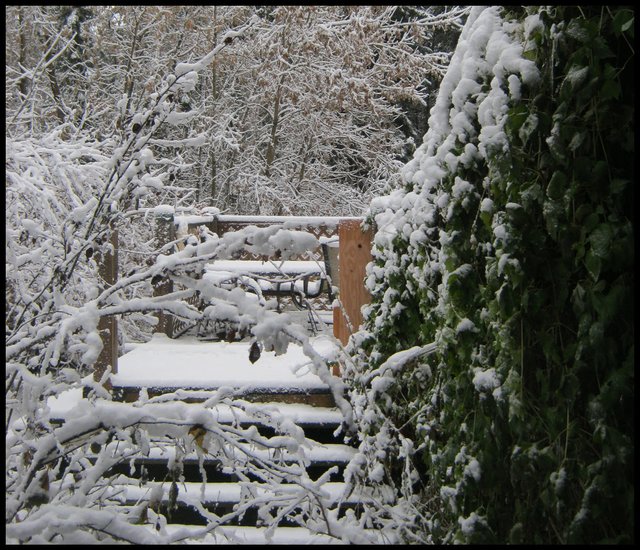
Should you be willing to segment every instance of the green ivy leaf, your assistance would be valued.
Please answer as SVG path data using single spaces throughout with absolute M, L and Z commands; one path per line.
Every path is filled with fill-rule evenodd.
M 602 342 L 604 339 L 604 327 L 602 323 L 597 321 L 589 328 L 589 338 L 591 345 L 595 348 L 601 347 Z
M 589 66 L 572 66 L 569 70 L 565 78 L 565 82 L 570 86 L 570 90 L 574 90 L 581 86 L 584 81 L 588 75 L 589 71 Z
M 585 309 L 585 297 L 586 293 L 583 287 L 578 283 L 574 289 L 572 296 L 572 302 L 574 313 L 579 317 Z
M 493 216 L 490 212 L 482 211 L 481 211 L 479 215 L 481 220 L 486 228 L 491 229 Z
M 539 121 L 538 116 L 534 113 L 530 113 L 529 115 L 519 129 L 518 135 L 523 144 L 526 145 L 532 135 L 538 127 L 538 123 Z
M 600 96 L 602 100 L 614 99 L 618 99 L 621 94 L 621 87 L 619 83 L 615 80 L 607 80 L 604 84 L 601 91 Z
M 593 254 L 592 251 L 588 251 L 585 257 L 585 265 L 589 273 L 592 277 L 594 281 L 597 281 L 599 278 L 601 267 L 601 262 L 600 258 Z
M 593 54 L 596 59 L 602 59 L 615 57 L 615 55 L 602 36 L 596 36 L 591 45 L 591 49 Z
M 630 181 L 629 179 L 614 178 L 611 182 L 610 189 L 612 194 L 618 194 L 624 191 Z
M 583 226 L 587 232 L 591 232 L 595 228 L 601 218 L 597 212 L 593 212 L 588 215 L 584 221 Z
M 576 223 L 581 224 L 586 217 L 593 212 L 592 206 L 588 203 L 584 203 L 577 208 L 575 215 L 575 219 Z
M 565 398 L 569 401 L 573 400 L 579 391 L 580 385 L 578 378 L 572 373 L 568 372 L 562 381 L 561 387 L 561 391 Z
M 566 177 L 564 173 L 560 171 L 555 171 L 548 185 L 547 190 L 547 194 L 550 198 L 554 200 L 558 200 L 562 198 L 565 192 L 566 188 Z
M 589 240 L 593 254 L 600 258 L 604 259 L 609 257 L 610 247 L 613 237 L 613 230 L 609 224 L 600 224 L 592 231 L 589 237 Z
M 601 321 L 605 326 L 611 322 L 620 312 L 625 302 L 625 298 L 630 298 L 628 295 L 627 288 L 619 285 L 613 287 L 607 294 L 594 294 L 593 299 L 594 307 L 599 316 Z
M 514 133 L 518 131 L 527 119 L 529 110 L 524 104 L 518 104 L 513 107 L 509 111 L 506 124 L 508 129 L 512 130 Z
M 632 10 L 622 9 L 615 14 L 612 25 L 615 34 L 619 35 L 633 29 L 634 19 L 634 14 Z

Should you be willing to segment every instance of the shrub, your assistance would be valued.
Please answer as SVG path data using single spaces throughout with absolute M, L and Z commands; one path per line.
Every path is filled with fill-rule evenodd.
M 351 341 L 355 364 L 348 372 L 361 429 L 361 450 L 367 465 L 353 477 L 369 475 L 381 464 L 398 503 L 411 503 L 415 520 L 410 532 L 432 542 L 555 543 L 631 542 L 633 538 L 633 242 L 633 10 L 622 7 L 497 8 L 475 9 L 469 17 L 431 113 L 426 141 L 403 170 L 403 186 L 371 204 L 370 219 L 378 227 L 367 282 L 373 296 L 364 331 Z M 394 362 L 398 352 L 435 342 L 435 350 L 404 362 Z M 407 463 L 407 448 L 411 448 L 412 473 L 393 464 Z

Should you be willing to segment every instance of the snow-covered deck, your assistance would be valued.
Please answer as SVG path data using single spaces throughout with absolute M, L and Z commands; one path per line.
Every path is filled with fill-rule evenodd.
M 112 376 L 112 385 L 117 387 L 178 388 L 216 389 L 221 387 L 240 388 L 247 392 L 272 391 L 292 392 L 297 391 L 326 391 L 329 387 L 309 370 L 310 360 L 303 352 L 300 346 L 290 344 L 286 353 L 277 357 L 274 352 L 263 351 L 259 360 L 252 364 L 249 359 L 250 342 L 206 342 L 187 336 L 173 340 L 162 334 L 155 334 L 150 342 L 139 345 L 118 359 L 118 372 Z M 334 345 L 328 337 L 320 336 L 313 341 L 318 352 L 329 358 Z

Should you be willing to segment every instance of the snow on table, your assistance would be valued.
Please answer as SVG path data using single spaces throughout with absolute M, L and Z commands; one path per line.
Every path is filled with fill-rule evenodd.
M 295 289 L 306 294 L 310 297 L 317 297 L 322 292 L 323 279 L 327 277 L 323 263 L 315 261 L 292 260 L 282 261 L 236 260 L 217 260 L 212 263 L 206 264 L 203 279 L 209 281 L 216 286 L 246 277 L 255 278 L 255 283 L 259 285 L 263 292 L 273 291 L 288 293 Z M 298 280 L 278 280 L 283 277 Z M 320 277 L 320 280 L 310 280 L 311 277 Z M 271 277 L 276 279 L 266 280 L 261 277 Z
M 320 262 L 309 260 L 262 261 L 258 260 L 217 260 L 204 266 L 206 271 L 221 271 L 233 273 L 272 275 L 283 274 L 291 276 L 307 274 L 311 274 L 320 275 L 325 273 L 324 265 Z
M 309 370 L 311 362 L 298 345 L 290 344 L 285 354 L 277 356 L 272 352 L 263 351 L 257 362 L 253 364 L 249 361 L 250 342 L 203 342 L 192 336 L 173 340 L 162 334 L 155 334 L 151 341 L 136 348 L 118 359 L 118 373 L 112 376 L 113 387 L 184 388 L 215 389 L 222 387 L 242 388 L 247 391 L 271 390 L 294 391 L 327 390 L 328 386 Z M 320 353 L 329 351 L 330 341 L 319 341 L 316 347 Z
M 199 482 L 180 482 L 180 490 L 176 501 L 184 504 L 196 506 L 200 502 L 207 504 L 236 503 L 240 502 L 243 489 L 243 484 L 236 482 L 203 484 Z M 345 503 L 354 504 L 372 501 L 371 497 L 366 497 L 349 490 L 349 486 L 343 482 L 326 482 L 319 487 L 319 491 L 326 503 L 335 503 L 339 501 Z M 118 487 L 118 495 L 122 501 L 132 504 L 143 500 L 155 487 L 159 487 L 166 495 L 171 485 L 161 482 L 149 482 L 143 486 L 137 484 Z M 266 499 L 273 493 L 273 488 L 265 484 L 252 484 L 252 488 L 257 499 Z M 282 484 L 277 488 L 281 496 L 300 494 L 300 487 L 295 484 Z

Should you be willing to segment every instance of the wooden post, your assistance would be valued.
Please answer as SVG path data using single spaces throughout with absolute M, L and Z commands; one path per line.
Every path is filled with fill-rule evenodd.
M 332 242 L 324 245 L 322 245 L 323 253 L 325 256 L 325 262 L 327 273 L 329 277 L 329 283 L 331 287 L 339 287 L 339 243 Z M 334 296 L 333 288 L 331 288 L 329 294 L 330 298 L 333 302 Z
M 172 209 L 167 208 L 166 210 L 162 209 L 156 210 L 155 216 L 156 222 L 155 232 L 156 246 L 159 248 L 175 239 L 175 231 L 174 214 Z M 154 330 L 154 333 L 163 333 L 172 338 L 173 328 L 173 317 L 160 311 L 157 315 L 159 321 Z M 153 296 L 163 296 L 173 292 L 173 282 L 168 278 L 162 278 L 164 279 L 154 286 Z
M 93 378 L 96 383 L 100 381 L 108 367 L 111 366 L 111 374 L 117 373 L 118 359 L 118 350 L 117 319 L 114 315 L 100 317 L 98 326 L 98 330 L 103 344 L 103 348 L 94 366 Z M 110 244 L 113 249 L 108 251 L 98 259 L 99 271 L 99 275 L 103 282 L 103 289 L 116 283 L 118 275 L 118 231 L 112 228 L 110 236 Z M 111 392 L 112 386 L 109 378 L 104 385 L 105 389 Z
M 363 231 L 359 220 L 346 220 L 339 223 L 339 301 L 342 307 L 337 307 L 333 309 L 334 323 L 334 336 L 346 345 L 351 334 L 358 330 L 363 321 L 361 307 L 370 302 L 370 296 L 364 284 L 366 265 L 372 260 L 371 251 L 371 246 L 373 235 L 371 230 Z M 343 308 L 348 318 L 344 319 Z

